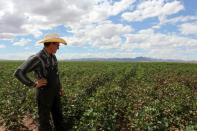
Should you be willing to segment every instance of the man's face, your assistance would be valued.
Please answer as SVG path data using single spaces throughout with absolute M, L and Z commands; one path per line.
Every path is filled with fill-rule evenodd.
M 52 42 L 49 46 L 50 49 L 53 54 L 57 53 L 56 52 L 59 48 L 60 43 L 56 42 Z

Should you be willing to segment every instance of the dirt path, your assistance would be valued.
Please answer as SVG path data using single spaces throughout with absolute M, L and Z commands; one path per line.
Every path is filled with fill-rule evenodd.
M 23 122 L 24 128 L 22 128 L 18 131 L 37 131 L 37 125 L 35 121 L 34 121 L 30 115 L 28 115 L 24 117 Z M 11 130 L 6 130 L 6 128 L 2 125 L 0 125 L 0 131 L 13 131 Z

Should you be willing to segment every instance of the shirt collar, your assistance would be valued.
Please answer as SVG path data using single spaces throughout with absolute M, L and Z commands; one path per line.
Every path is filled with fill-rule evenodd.
M 48 59 L 51 55 L 45 50 L 47 49 L 43 49 L 44 55 L 48 57 Z

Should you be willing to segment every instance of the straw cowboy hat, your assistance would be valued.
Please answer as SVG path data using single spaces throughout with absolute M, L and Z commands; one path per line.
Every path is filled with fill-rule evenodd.
M 60 38 L 58 34 L 52 33 L 54 34 L 48 34 L 41 40 L 37 42 L 39 43 L 43 43 L 52 42 L 56 42 L 61 43 L 67 45 L 67 43 L 64 39 Z

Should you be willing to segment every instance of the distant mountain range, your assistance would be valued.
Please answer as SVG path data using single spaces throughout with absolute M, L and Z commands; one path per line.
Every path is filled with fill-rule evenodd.
M 128 62 L 197 62 L 197 61 L 193 60 L 195 61 L 184 60 L 172 59 L 160 59 L 145 57 L 137 57 L 135 58 L 88 58 L 72 59 L 67 59 L 64 61 L 116 61 L 125 62 L 123 61 Z
M 197 60 L 187 60 L 171 59 L 161 59 L 146 57 L 138 57 L 134 58 L 87 58 L 71 59 L 66 59 L 63 61 L 110 61 L 125 62 L 184 62 L 197 63 Z M 13 61 L 15 60 L 0 59 L 0 61 Z

